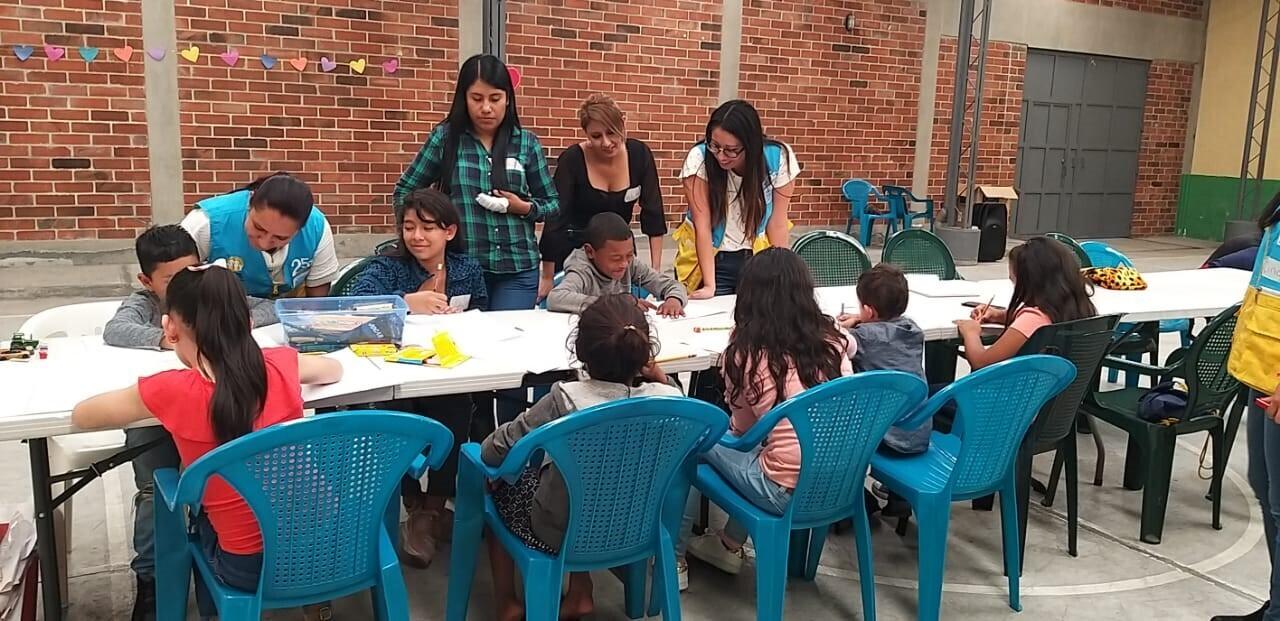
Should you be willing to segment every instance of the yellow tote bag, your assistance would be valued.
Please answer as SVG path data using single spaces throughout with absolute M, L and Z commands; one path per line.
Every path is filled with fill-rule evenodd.
M 696 252 L 695 231 L 691 222 L 686 218 L 673 233 L 672 237 L 676 243 L 676 253 L 674 265 L 677 280 L 690 292 L 694 291 L 702 285 L 702 278 Z M 753 243 L 753 253 L 758 253 L 772 246 L 767 235 L 757 235 Z M 792 228 L 793 224 L 788 220 L 787 226 L 788 231 Z
M 1255 390 L 1271 395 L 1276 388 L 1280 371 L 1280 296 L 1273 295 L 1257 288 L 1250 287 L 1246 294 L 1238 318 L 1227 368 L 1231 375 Z

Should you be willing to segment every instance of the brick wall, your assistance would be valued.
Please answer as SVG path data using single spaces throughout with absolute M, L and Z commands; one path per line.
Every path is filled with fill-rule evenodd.
M 140 48 L 141 20 L 138 2 L 107 0 L 25 0 L 0 5 L 0 183 L 0 241 L 88 238 L 127 238 L 150 221 L 148 173 L 141 49 L 125 64 L 111 52 L 129 42 Z M 81 45 L 98 48 L 96 59 L 91 65 L 78 55 Z M 26 61 L 19 61 L 13 46 L 32 46 L 35 50 Z M 45 57 L 44 44 L 60 49 L 66 55 L 55 61 Z
M 805 171 L 792 198 L 791 217 L 798 224 L 844 224 L 850 210 L 839 194 L 841 181 L 853 177 L 865 178 L 876 184 L 910 185 L 914 155 L 921 59 L 925 22 L 923 3 L 915 0 L 845 0 L 817 3 L 801 3 L 788 0 L 756 0 L 744 2 L 740 95 L 758 106 L 767 133 L 792 145 Z M 845 30 L 843 18 L 851 13 L 856 21 L 853 33 Z
M 1115 7 L 1144 12 L 1194 19 L 1202 19 L 1205 0 L 1072 0 L 1072 1 L 1101 6 Z
M 1138 236 L 1172 234 L 1175 222 L 1193 83 L 1194 66 L 1189 63 L 1156 61 L 1150 65 L 1142 136 L 1139 154 L 1138 178 L 1135 193 L 1132 234 Z
M 179 48 L 197 44 L 203 53 L 198 63 L 178 62 L 185 198 L 188 205 L 205 196 L 229 191 L 269 171 L 293 171 L 312 184 L 319 204 L 338 233 L 388 232 L 393 224 L 389 198 L 393 186 L 430 131 L 447 113 L 457 69 L 457 3 L 453 1 L 341 0 L 325 3 L 266 0 L 190 0 L 176 7 Z M 216 55 L 235 49 L 240 52 L 239 62 L 232 68 Z M 258 57 L 265 52 L 279 59 L 275 68 L 266 71 Z M 380 65 L 387 58 L 399 58 L 399 70 L 389 75 Z M 329 74 L 316 69 L 324 56 L 338 63 Z M 306 57 L 306 71 L 298 72 L 286 60 Z M 347 63 L 366 58 L 365 74 L 357 74 Z
M 989 44 L 986 65 L 979 154 L 974 183 L 1013 186 L 1017 169 L 1017 150 L 1020 130 L 1023 80 L 1026 67 L 1026 46 L 992 40 Z M 941 198 L 945 181 L 957 50 L 955 37 L 944 37 L 940 44 L 938 80 L 936 88 L 935 111 L 930 159 L 930 194 Z M 961 170 L 959 188 L 966 185 L 964 163 Z M 977 54 L 976 42 L 971 49 L 971 54 Z M 970 117 L 966 116 L 965 127 L 967 132 Z M 967 152 L 962 158 L 962 163 L 967 162 Z
M 686 207 L 676 176 L 691 145 L 703 135 L 709 114 L 716 107 L 719 81 L 720 9 L 719 1 L 665 0 L 630 2 L 590 0 L 512 0 L 508 5 L 507 61 L 522 70 L 523 78 L 516 96 L 523 125 L 533 129 L 549 152 L 549 162 L 554 166 L 556 156 L 565 148 L 585 138 L 576 118 L 579 104 L 591 93 L 602 92 L 613 96 L 625 114 L 628 132 L 646 142 L 654 152 L 669 219 L 673 221 Z

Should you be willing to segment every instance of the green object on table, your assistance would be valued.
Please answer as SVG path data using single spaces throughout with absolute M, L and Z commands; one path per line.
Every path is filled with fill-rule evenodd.
M 1171 471 L 1177 436 L 1208 431 L 1211 440 L 1213 471 L 1209 495 L 1212 502 L 1212 526 L 1221 530 L 1221 487 L 1229 453 L 1243 408 L 1239 403 L 1228 413 L 1227 408 L 1240 389 L 1240 383 L 1228 373 L 1227 364 L 1239 308 L 1238 304 L 1217 315 L 1194 340 L 1189 348 L 1182 348 L 1171 353 L 1163 368 L 1111 357 L 1105 362 L 1108 367 L 1151 376 L 1158 382 L 1177 377 L 1185 380 L 1188 387 L 1187 409 L 1181 421 L 1170 424 L 1147 422 L 1138 415 L 1139 401 L 1149 389 L 1133 387 L 1107 392 L 1095 392 L 1087 397 L 1082 407 L 1086 413 L 1125 431 L 1129 435 L 1124 477 L 1124 488 L 1143 491 L 1140 538 L 1144 543 L 1159 544 L 1161 539 L 1171 479 Z

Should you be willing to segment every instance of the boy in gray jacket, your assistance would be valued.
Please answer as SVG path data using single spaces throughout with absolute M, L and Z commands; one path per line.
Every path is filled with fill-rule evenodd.
M 903 316 L 909 301 L 908 284 L 902 271 L 893 265 L 882 263 L 865 272 L 859 278 L 855 289 L 861 309 L 857 315 L 841 315 L 839 322 L 853 333 L 858 345 L 853 361 L 856 372 L 875 370 L 892 370 L 910 373 L 924 379 L 923 356 L 925 340 L 923 332 L 915 322 Z M 891 426 L 878 449 L 888 453 L 907 454 L 922 453 L 928 449 L 932 428 L 931 421 L 926 421 L 914 430 Z M 890 493 L 884 512 L 886 516 L 910 515 L 910 504 Z M 875 500 L 868 494 L 868 508 Z
M 656 310 L 659 315 L 669 317 L 682 316 L 688 297 L 684 287 L 670 276 L 659 272 L 647 265 L 635 262 L 635 249 L 632 231 L 625 220 L 614 212 L 604 212 L 592 217 L 585 231 L 585 245 L 571 253 L 566 260 L 563 279 L 548 295 L 547 306 L 550 311 L 579 313 L 601 296 L 619 293 L 631 293 L 633 285 L 642 287 L 662 302 L 656 305 L 645 300 L 638 300 L 643 310 Z

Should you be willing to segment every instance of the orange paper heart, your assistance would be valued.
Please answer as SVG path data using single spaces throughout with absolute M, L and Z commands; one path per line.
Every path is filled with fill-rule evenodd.
M 304 71 L 306 67 L 308 60 L 305 58 L 300 57 L 298 58 L 293 58 L 288 61 L 290 65 L 298 71 Z
M 113 49 L 113 55 L 123 62 L 129 62 L 134 52 L 134 48 L 128 45 L 118 48 Z

